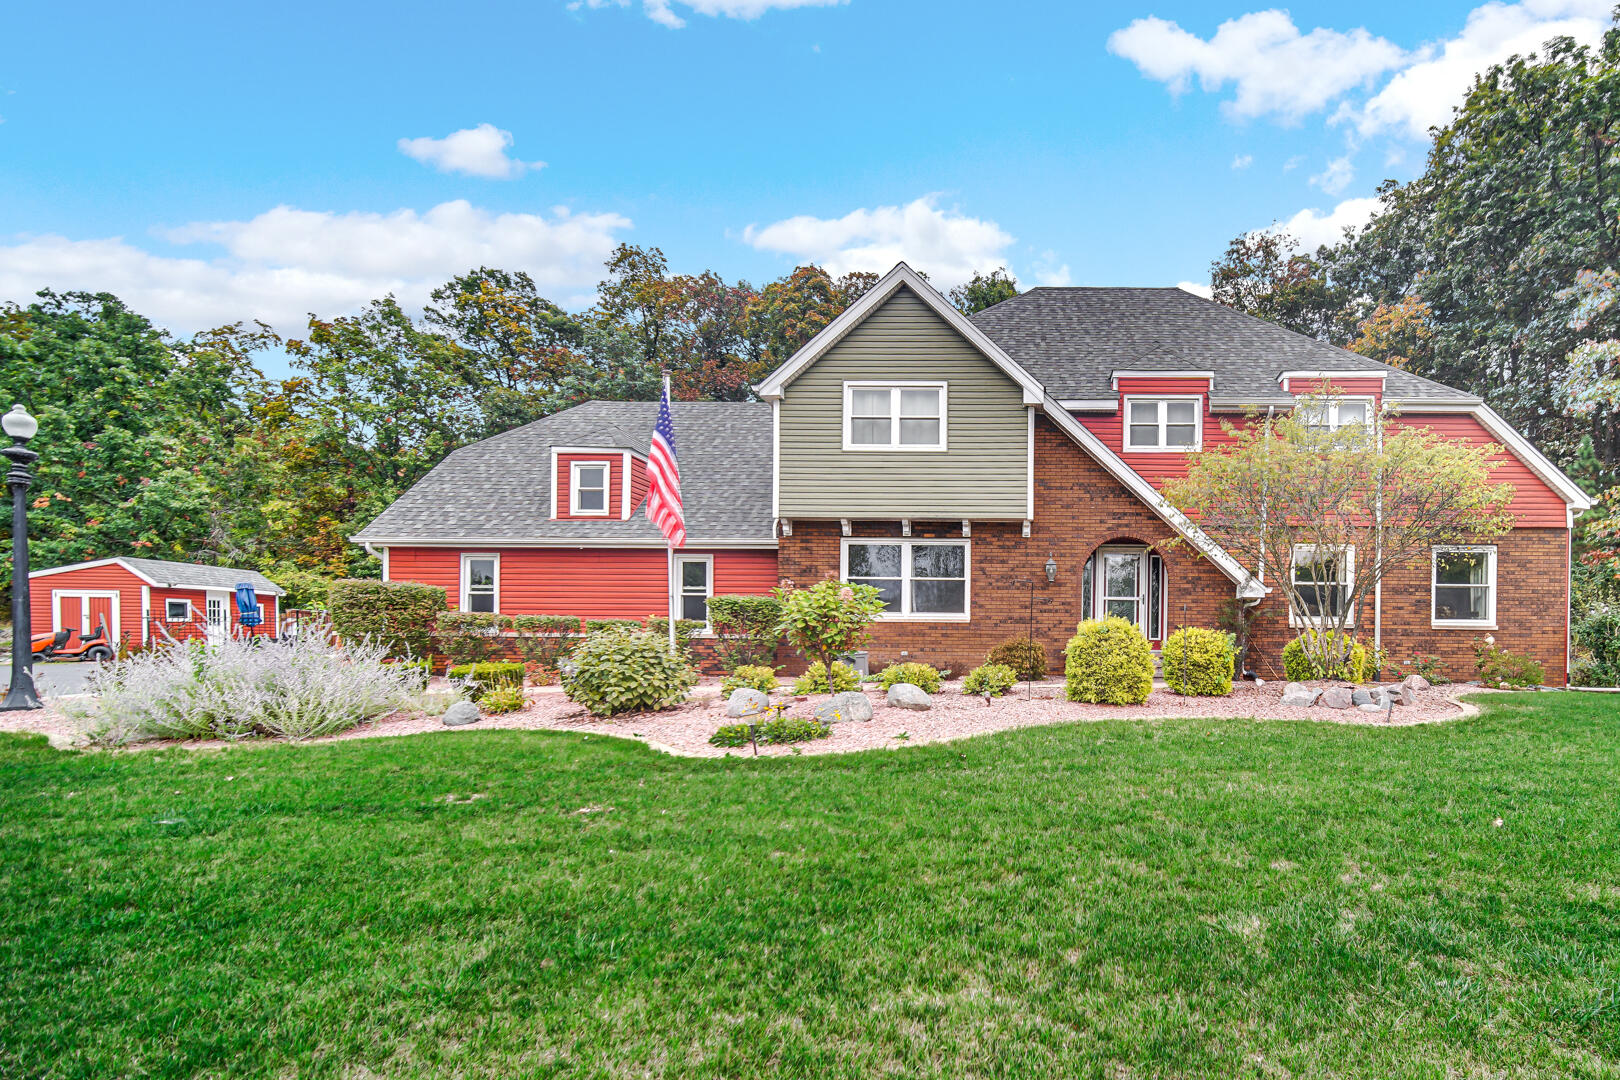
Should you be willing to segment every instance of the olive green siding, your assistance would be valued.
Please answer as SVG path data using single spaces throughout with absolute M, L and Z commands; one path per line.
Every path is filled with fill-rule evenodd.
M 780 404 L 780 472 L 779 511 L 782 517 L 916 519 L 988 518 L 1019 519 L 1026 516 L 1028 489 L 1028 418 L 1020 387 L 912 292 L 904 286 L 790 384 Z M 947 381 L 947 451 L 843 451 L 843 382 L 886 379 Z

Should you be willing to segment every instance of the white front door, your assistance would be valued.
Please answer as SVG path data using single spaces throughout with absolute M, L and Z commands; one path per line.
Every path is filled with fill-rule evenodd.
M 1139 550 L 1113 551 L 1105 549 L 1102 553 L 1099 574 L 1099 615 L 1121 617 L 1140 627 L 1144 625 L 1143 614 L 1145 596 L 1143 564 L 1145 553 Z
M 207 640 L 210 645 L 218 645 L 224 641 L 229 632 L 229 594 L 221 592 L 207 592 L 205 604 L 205 620 Z

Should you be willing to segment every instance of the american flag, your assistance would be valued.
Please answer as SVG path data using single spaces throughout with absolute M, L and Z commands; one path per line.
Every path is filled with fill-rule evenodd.
M 646 501 L 647 516 L 664 534 L 672 547 L 684 547 L 685 529 L 674 433 L 670 409 L 669 386 L 666 378 L 648 456 L 649 491 Z

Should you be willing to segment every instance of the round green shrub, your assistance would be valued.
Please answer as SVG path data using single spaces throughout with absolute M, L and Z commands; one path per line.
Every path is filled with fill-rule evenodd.
M 927 694 L 934 694 L 939 692 L 942 680 L 940 672 L 930 665 L 918 662 L 904 662 L 888 665 L 878 676 L 878 682 L 885 691 L 898 683 L 908 683 L 917 686 Z
M 852 667 L 841 662 L 834 662 L 831 667 L 831 681 L 829 686 L 828 667 L 819 661 L 810 665 L 804 674 L 795 681 L 793 689 L 795 694 L 838 693 L 858 689 L 860 682 L 858 674 Z
M 479 704 L 482 711 L 493 714 L 515 711 L 522 708 L 525 703 L 521 689 L 514 687 L 502 687 L 485 692 Z
M 1065 695 L 1071 701 L 1118 705 L 1142 704 L 1151 692 L 1153 681 L 1153 662 L 1150 644 L 1135 624 L 1116 615 L 1104 619 L 1082 621 L 1065 649 Z
M 611 629 L 588 634 L 562 666 L 561 683 L 567 696 L 597 716 L 664 709 L 683 700 L 699 676 L 683 657 L 670 654 L 666 640 L 643 630 Z
M 469 696 L 474 702 L 482 702 L 485 695 L 494 690 L 505 688 L 519 688 L 523 687 L 525 671 L 522 664 L 514 662 L 483 662 L 459 665 L 449 669 L 449 676 L 454 679 L 470 679 Z
M 1288 642 L 1283 651 L 1284 672 L 1289 681 L 1301 682 L 1326 679 L 1340 679 L 1358 683 L 1370 681 L 1375 671 L 1374 657 L 1365 645 L 1347 636 L 1341 641 L 1337 650 L 1337 659 L 1325 665 L 1306 653 L 1305 639 L 1309 638 L 1314 642 L 1317 631 L 1308 629 L 1299 637 Z
M 738 688 L 750 688 L 768 694 L 778 688 L 778 680 L 775 670 L 771 667 L 755 665 L 740 665 L 721 679 L 721 691 L 728 696 Z
M 1028 638 L 1015 638 L 1002 643 L 991 649 L 986 658 L 987 664 L 1008 666 L 1014 670 L 1020 681 L 1037 681 L 1045 678 L 1049 669 L 1045 646 Z
M 1186 627 L 1172 633 L 1164 643 L 1161 653 L 1161 665 L 1166 685 L 1175 693 L 1188 696 L 1226 696 L 1233 689 L 1234 657 L 1229 634 L 1196 627 Z
M 964 679 L 963 690 L 964 694 L 979 695 L 987 694 L 993 697 L 998 697 L 1002 695 L 1020 680 L 1017 673 L 1012 667 L 1002 664 L 987 663 L 971 671 Z

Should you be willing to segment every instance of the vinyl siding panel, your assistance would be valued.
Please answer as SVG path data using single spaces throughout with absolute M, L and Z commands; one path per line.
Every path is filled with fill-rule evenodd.
M 1520 528 L 1567 528 L 1567 507 L 1561 496 L 1540 479 L 1527 465 L 1498 442 L 1473 415 L 1465 414 L 1436 413 L 1402 413 L 1392 423 L 1428 428 L 1438 434 L 1476 446 L 1487 445 L 1495 446 L 1493 479 L 1511 484 L 1515 492 L 1511 507 Z
M 791 518 L 987 518 L 1020 519 L 1027 515 L 1028 421 L 1021 388 L 908 289 L 901 289 L 787 387 L 780 409 L 780 515 Z M 943 452 L 843 451 L 843 382 L 886 379 L 947 381 L 947 450 Z
M 141 626 L 141 579 L 116 565 L 110 564 L 40 577 L 30 575 L 30 608 L 31 632 L 35 637 L 53 631 L 57 606 L 53 601 L 53 593 L 96 592 L 117 591 L 118 625 L 107 629 L 118 637 L 127 634 L 131 643 L 139 643 Z M 69 602 L 70 616 L 78 609 Z
M 558 454 L 556 483 L 557 501 L 556 510 L 558 519 L 605 520 L 602 514 L 574 515 L 571 511 L 573 465 L 577 463 L 606 464 L 608 468 L 607 519 L 618 520 L 622 511 L 623 477 L 622 470 L 623 454 L 619 452 L 599 453 L 578 453 Z

